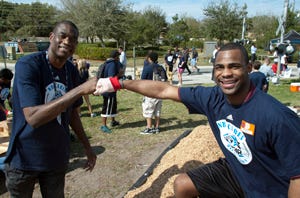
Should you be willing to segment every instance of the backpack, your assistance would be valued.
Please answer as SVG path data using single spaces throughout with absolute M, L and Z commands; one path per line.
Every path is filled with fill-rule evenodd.
M 104 73 L 106 65 L 112 61 L 109 60 L 107 61 L 106 61 L 99 66 L 97 72 L 97 79 L 102 78 L 104 78 Z M 121 68 L 119 68 L 118 73 L 115 75 L 118 76 L 119 78 L 123 76 L 123 72 Z M 115 67 L 116 67 L 118 66 L 116 61 L 114 61 Z
M 167 81 L 167 77 L 166 72 L 162 65 L 156 64 L 158 65 L 153 66 L 153 80 L 158 81 Z
M 104 63 L 100 64 L 99 68 L 98 66 L 97 75 L 96 74 L 97 78 L 97 79 L 102 78 L 104 78 L 104 74 L 106 63 L 105 61 Z

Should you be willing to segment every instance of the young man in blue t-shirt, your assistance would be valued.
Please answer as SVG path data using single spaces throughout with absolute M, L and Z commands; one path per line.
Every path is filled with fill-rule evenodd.
M 146 120 L 146 128 L 139 133 L 142 134 L 155 134 L 160 132 L 160 127 L 159 129 L 160 123 L 160 117 L 162 105 L 162 100 L 156 98 L 144 96 L 143 98 L 142 107 L 143 111 L 143 115 Z M 157 61 L 158 59 L 158 54 L 155 52 L 151 52 L 150 54 L 149 52 L 147 59 L 149 63 L 144 65 L 141 77 L 142 80 L 158 80 L 156 79 L 157 71 L 159 66 Z M 154 127 L 152 127 L 152 120 L 153 116 L 155 120 Z M 162 81 L 166 81 L 166 79 L 161 79 Z
M 102 94 L 103 100 L 103 104 L 101 112 L 101 119 L 102 125 L 100 126 L 100 130 L 105 133 L 110 133 L 112 132 L 110 128 L 108 128 L 107 123 L 107 119 L 111 117 L 111 121 L 110 125 L 111 127 L 118 126 L 120 123 L 114 119 L 117 115 L 117 96 L 116 92 L 112 92 L 110 93 L 104 93 Z M 112 50 L 110 56 L 111 57 L 107 59 L 105 63 L 106 65 L 104 69 L 104 77 L 114 77 L 121 78 L 124 74 L 120 72 L 121 68 L 121 64 L 119 60 L 119 57 L 120 53 L 116 50 Z
M 70 138 L 69 125 L 71 127 L 84 147 L 87 157 L 86 170 L 93 170 L 96 162 L 96 156 L 90 145 L 85 133 L 78 113 L 76 108 L 82 104 L 82 95 L 94 93 L 97 80 L 94 78 L 84 83 L 79 85 L 79 75 L 78 71 L 68 59 L 75 51 L 78 41 L 78 28 L 70 21 L 63 21 L 56 24 L 49 37 L 50 45 L 47 51 L 38 52 L 20 58 L 16 64 L 13 92 L 13 123 L 9 146 L 6 160 L 7 166 L 5 171 L 6 175 L 6 185 L 11 197 L 32 197 L 36 181 L 39 181 L 42 197 L 51 197 L 64 198 L 64 193 L 65 175 L 68 167 L 70 151 Z
M 247 50 L 241 45 L 236 43 L 230 43 L 221 47 L 217 53 L 214 65 L 214 78 L 217 85 L 213 87 L 177 87 L 155 81 L 117 81 L 113 79 L 102 79 L 98 81 L 95 94 L 99 94 L 103 91 L 112 91 L 123 88 L 151 97 L 174 100 L 185 104 L 191 113 L 197 113 L 206 115 L 216 139 L 226 158 L 202 166 L 198 168 L 179 175 L 175 180 L 174 189 L 176 198 L 186 197 L 275 197 L 279 198 L 288 197 L 300 197 L 300 119 L 294 112 L 271 96 L 254 87 L 249 78 L 250 66 Z

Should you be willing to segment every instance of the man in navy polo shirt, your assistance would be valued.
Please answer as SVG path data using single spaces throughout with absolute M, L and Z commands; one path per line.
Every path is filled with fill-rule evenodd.
M 213 162 L 179 175 L 174 182 L 175 198 L 202 197 L 258 197 L 295 198 L 300 196 L 300 120 L 297 114 L 271 96 L 254 87 L 249 78 L 249 73 L 251 69 L 247 51 L 242 45 L 235 43 L 229 43 L 219 48 L 214 65 L 214 78 L 217 86 L 209 87 L 200 86 L 192 87 L 176 87 L 157 81 L 126 81 L 111 79 L 98 79 L 95 95 L 105 91 L 114 91 L 122 88 L 136 92 L 146 96 L 164 99 L 171 99 L 185 104 L 190 113 L 197 113 L 206 115 L 213 133 L 225 157 Z
M 93 170 L 96 160 L 96 156 L 92 149 L 84 131 L 79 115 L 76 110 L 82 103 L 82 96 L 93 93 L 96 85 L 96 77 L 79 85 L 79 75 L 78 71 L 68 59 L 74 52 L 78 42 L 78 37 L 79 33 L 76 25 L 69 21 L 63 21 L 56 24 L 49 37 L 50 41 L 50 45 L 47 51 L 39 52 L 20 58 L 16 64 L 15 69 L 15 75 L 13 91 L 13 123 L 11 136 L 6 161 L 7 165 L 6 170 L 6 185 L 11 197 L 32 197 L 33 192 L 36 180 L 40 185 L 41 193 L 43 197 L 49 197 L 64 198 L 64 190 L 65 176 L 68 165 L 70 152 L 70 137 L 69 126 L 71 126 L 78 138 L 82 143 L 87 157 L 86 170 Z

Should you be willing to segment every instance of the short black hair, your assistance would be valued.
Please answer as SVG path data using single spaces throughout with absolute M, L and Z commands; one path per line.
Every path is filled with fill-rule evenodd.
M 221 47 L 216 54 L 216 59 L 220 51 L 224 51 L 237 49 L 241 52 L 243 60 L 244 60 L 245 65 L 248 65 L 249 63 L 249 58 L 248 53 L 245 47 L 242 45 L 238 43 L 228 43 L 222 46 Z
M 78 39 L 79 35 L 79 31 L 77 26 L 71 21 L 68 20 L 64 20 L 56 23 L 52 32 L 55 32 L 53 33 L 57 32 L 58 27 L 63 24 L 70 25 L 72 27 L 75 32 L 75 35 Z
M 12 71 L 9 69 L 5 68 L 1 70 L 0 71 L 0 78 L 2 78 L 8 80 L 12 80 L 12 79 L 14 75 Z
M 259 70 L 261 65 L 261 62 L 256 60 L 255 62 L 254 60 L 254 63 L 252 65 L 254 69 Z
M 119 56 L 121 54 L 117 51 L 119 50 L 112 50 L 110 56 L 111 58 L 115 58 Z
M 157 62 L 158 58 L 158 54 L 155 52 L 151 52 L 148 57 L 152 60 L 150 61 Z

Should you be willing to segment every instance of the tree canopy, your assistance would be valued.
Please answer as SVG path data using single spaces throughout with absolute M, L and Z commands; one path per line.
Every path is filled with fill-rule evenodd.
M 209 7 L 204 8 L 204 14 L 206 18 L 204 22 L 205 24 L 205 31 L 208 37 L 213 39 L 214 38 L 218 40 L 219 42 L 223 42 L 224 40 L 231 41 L 236 38 L 240 38 L 242 26 L 243 17 L 247 15 L 246 11 L 247 7 L 245 6 L 242 8 L 238 7 L 236 2 L 232 4 L 227 0 L 222 0 L 219 2 L 213 1 L 207 6 Z
M 201 20 L 197 20 L 191 17 L 174 15 L 172 23 L 167 23 L 165 13 L 158 7 L 148 7 L 142 11 L 133 11 L 130 3 L 126 4 L 123 0 L 60 0 L 63 6 L 59 8 L 50 5 L 37 2 L 30 4 L 17 4 L 4 1 L 0 1 L 0 41 L 9 40 L 19 38 L 48 36 L 55 22 L 61 19 L 68 19 L 73 21 L 79 28 L 81 37 L 87 42 L 100 42 L 102 47 L 106 45 L 106 41 L 110 39 L 119 44 L 126 43 L 127 46 L 142 46 L 148 45 L 155 46 L 164 43 L 176 46 L 186 46 L 193 39 L 216 40 L 220 42 L 240 39 L 242 35 L 242 30 L 243 18 L 245 18 L 247 26 L 246 31 L 246 37 L 251 40 L 255 40 L 258 47 L 264 46 L 270 39 L 276 37 L 275 32 L 278 26 L 278 17 L 272 16 L 263 16 L 247 17 L 247 5 L 240 7 L 228 0 L 223 0 L 211 1 L 203 11 L 205 17 Z M 300 17 L 296 14 L 300 12 L 289 6 L 285 27 L 287 32 L 292 29 L 300 32 Z M 201 11 L 199 7 L 199 15 Z

